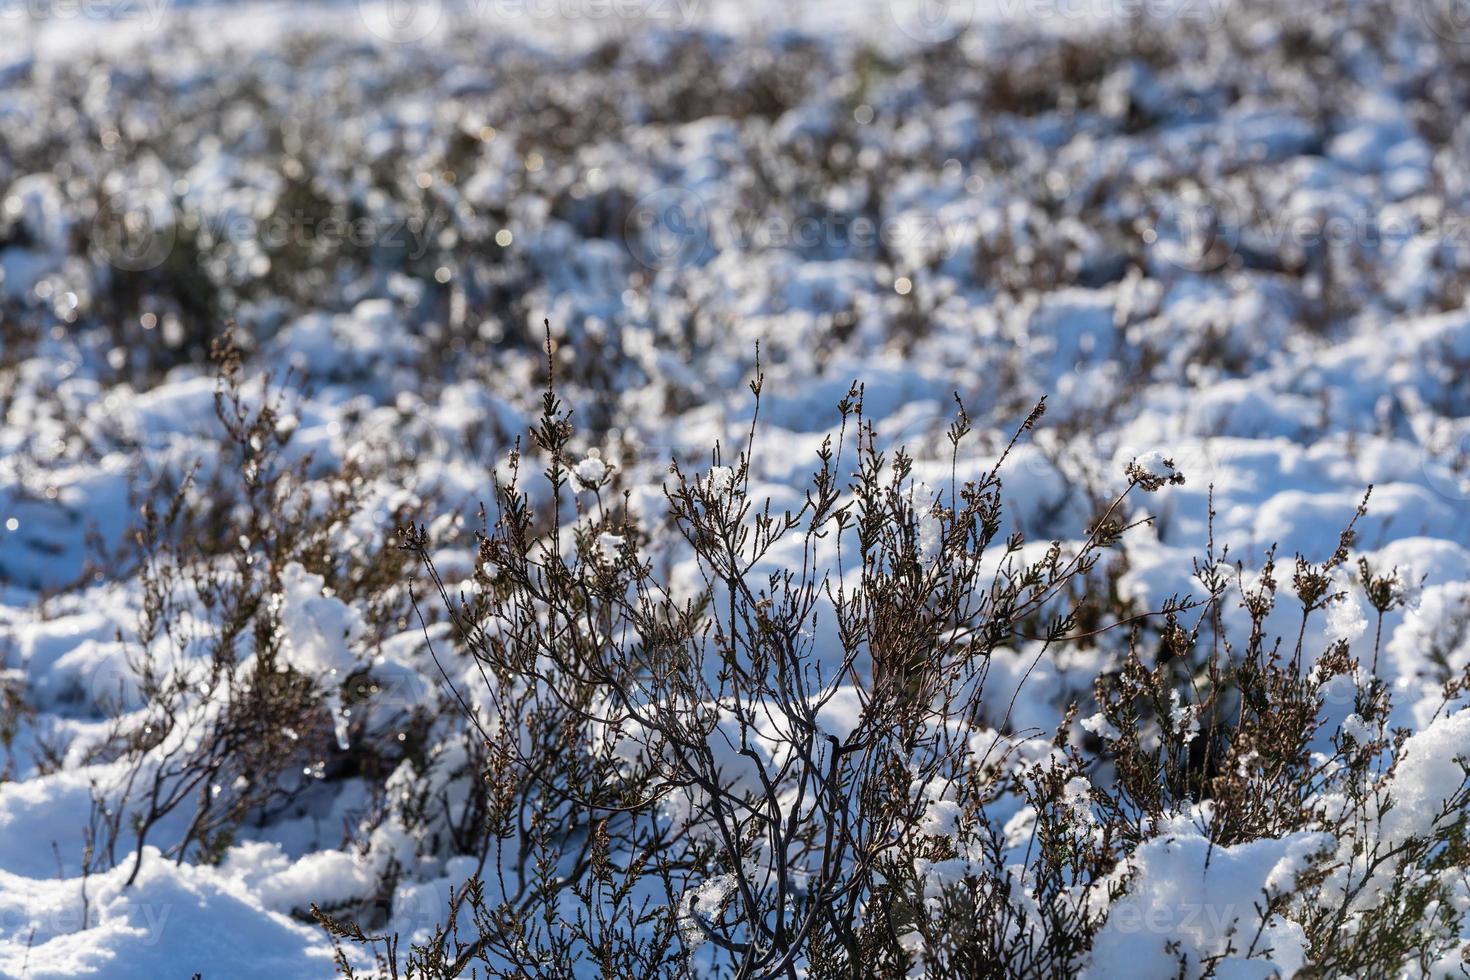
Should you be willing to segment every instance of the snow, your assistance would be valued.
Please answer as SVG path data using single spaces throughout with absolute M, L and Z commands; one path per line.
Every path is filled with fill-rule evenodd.
M 343 675 L 353 667 L 355 660 L 352 648 L 365 629 L 360 612 L 334 596 L 325 593 L 325 581 L 323 576 L 307 572 L 301 564 L 292 562 L 282 572 L 281 620 L 290 666 L 314 675 Z
M 408 933 L 426 934 L 472 868 L 448 843 L 447 816 L 410 831 L 401 817 L 421 789 L 462 805 L 474 760 L 441 723 L 417 758 L 385 756 L 381 785 L 310 762 L 301 802 L 251 820 L 213 862 L 165 857 L 151 843 L 130 886 L 131 854 L 84 874 L 85 833 L 96 792 L 117 786 L 126 768 L 94 752 L 112 722 L 139 719 L 138 570 L 102 560 L 125 545 L 143 499 L 166 500 L 196 462 L 195 504 L 231 473 L 211 375 L 178 300 L 123 314 L 105 302 L 124 275 L 167 277 L 95 242 L 99 190 L 143 202 L 173 260 L 189 264 L 247 339 L 248 405 L 264 373 L 290 379 L 275 430 L 320 516 L 344 484 L 361 492 L 355 512 L 315 556 L 263 571 L 280 625 L 280 668 L 309 679 L 337 749 L 396 741 L 450 702 L 437 654 L 455 647 L 447 624 L 390 619 L 330 583 L 406 518 L 430 524 L 450 590 L 473 594 L 475 508 L 508 480 L 544 383 L 543 317 L 579 433 L 566 458 L 575 515 L 608 565 L 641 539 L 596 521 L 622 506 L 648 527 L 662 521 L 671 457 L 712 505 L 800 508 L 808 475 L 854 378 L 877 444 L 915 457 L 909 501 L 920 556 L 939 553 L 950 481 L 983 477 L 1019 420 L 1045 394 L 1050 411 L 1001 466 L 1005 532 L 1073 543 L 1131 475 L 1156 489 L 1132 516 L 1153 518 L 1118 545 L 1118 594 L 1144 608 L 1203 589 L 1192 567 L 1212 536 L 1242 563 L 1246 591 L 1267 548 L 1325 560 L 1371 484 L 1374 492 L 1330 601 L 1305 638 L 1309 664 L 1341 644 L 1381 679 L 1396 699 L 1385 722 L 1329 685 L 1326 732 L 1364 749 L 1405 732 L 1374 840 L 1391 847 L 1442 823 L 1470 756 L 1470 703 L 1443 687 L 1470 668 L 1470 315 L 1456 301 L 1465 273 L 1461 110 L 1425 102 L 1454 73 L 1429 57 L 1421 25 L 1397 22 L 1383 51 L 1313 7 L 1322 42 L 1352 52 L 1330 115 L 1248 60 L 1276 47 L 1283 23 L 1261 19 L 1228 51 L 1214 30 L 1231 5 L 1180 3 L 1178 19 L 1205 18 L 1185 65 L 1108 64 L 1090 104 L 1053 105 L 1051 84 L 1000 109 L 985 87 L 932 78 L 905 53 L 949 37 L 965 66 L 1033 57 L 1011 29 L 1097 38 L 1113 5 L 968 4 L 828 3 L 660 5 L 668 22 L 638 25 L 434 4 L 433 21 L 393 22 L 389 4 L 131 4 L 132 16 L 0 20 L 0 117 L 9 151 L 0 163 L 0 685 L 25 695 L 0 789 L 0 976 L 122 976 L 329 977 L 330 948 L 306 908 L 376 908 Z M 1219 847 L 1182 815 L 1133 849 L 1087 967 L 1092 977 L 1193 975 L 1217 955 L 1216 976 L 1289 976 L 1306 965 L 1303 933 L 1287 914 L 1260 910 L 1321 859 L 1352 866 L 1352 842 L 1307 832 Z M 1090 699 L 1114 651 L 1018 641 L 992 654 L 974 755 L 1039 764 L 1073 700 L 1092 743 L 1123 736 Z M 277 221 L 313 194 L 369 221 L 375 240 L 290 290 L 272 276 L 361 226 L 313 224 L 300 256 L 272 250 Z M 777 108 L 680 117 L 678 98 L 655 97 L 690 38 L 719 92 L 771 94 L 770 65 L 802 74 Z M 741 739 L 776 769 L 795 749 L 771 724 L 747 732 L 715 703 L 710 749 L 735 785 L 757 785 Z M 960 804 L 927 786 L 921 833 L 961 851 L 924 867 L 934 888 L 965 873 Z M 191 686 L 202 676 L 215 611 L 185 601 L 178 620 L 192 637 L 158 661 Z M 832 677 L 812 701 L 821 735 L 846 741 L 864 722 L 860 692 Z M 1404 603 L 1379 617 L 1356 580 L 1356 558 L 1395 574 Z M 494 725 L 507 725 L 474 665 L 448 657 L 448 677 Z M 687 882 L 684 915 L 714 916 L 735 882 L 701 873 Z M 174 103 L 208 122 L 158 152 L 138 150 Z M 993 814 L 1012 849 L 1034 834 L 1037 812 L 1009 797 Z M 1178 694 L 1164 708 L 1183 748 L 1201 729 L 1200 711 Z M 530 79 L 546 119 L 499 100 L 511 72 Z M 959 397 L 979 430 L 953 457 L 943 435 Z M 1070 778 L 1063 797 L 1079 825 L 1095 818 L 1088 779 Z M 820 663 L 832 665 L 831 604 L 820 603 L 811 641 Z M 699 571 L 680 555 L 666 556 L 671 593 L 694 594 Z M 1217 264 L 1197 220 L 1211 208 L 1231 219 Z M 758 344 L 764 381 L 752 459 L 740 459 L 757 404 L 749 388 Z M 697 832 L 698 795 L 672 795 L 663 814 Z M 299 149 L 314 181 L 293 184 L 276 142 Z M 809 557 L 787 546 L 751 569 L 761 576 Z M 650 749 L 629 729 L 612 750 L 631 763 Z M 1279 608 L 1267 626 L 1294 637 L 1299 610 Z M 831 179 L 808 187 L 808 157 Z
M 174 866 L 155 851 L 146 856 L 140 876 L 130 888 L 122 888 L 126 865 L 85 882 L 86 898 L 81 881 L 22 877 L 0 870 L 0 919 L 7 923 L 7 934 L 0 942 L 0 973 L 38 978 L 101 977 L 137 980 L 237 963 L 257 976 L 331 976 L 329 952 L 322 949 L 312 927 L 262 907 L 260 896 L 211 867 Z
M 1182 831 L 1159 836 L 1137 848 L 1129 864 L 1129 893 L 1111 907 L 1106 924 L 1096 940 L 1087 978 L 1130 976 L 1146 980 L 1198 975 L 1207 962 L 1219 959 L 1215 975 L 1247 977 L 1291 976 L 1306 963 L 1305 937 L 1299 926 L 1266 909 L 1270 898 L 1290 889 L 1298 875 L 1337 848 L 1330 835 L 1302 831 L 1279 840 L 1262 840 L 1220 848 L 1200 834 Z M 1271 958 L 1251 958 L 1269 950 Z
M 1331 604 L 1328 608 L 1324 630 L 1327 637 L 1330 641 L 1351 643 L 1355 641 L 1367 631 L 1368 623 L 1361 604 L 1350 592 Z
M 727 495 L 731 490 L 734 479 L 734 472 L 729 466 L 716 466 L 711 468 L 705 478 L 705 487 L 710 494 L 717 497 Z
M 606 463 L 600 457 L 589 456 L 577 464 L 574 468 L 575 475 L 587 488 L 595 488 L 601 483 L 608 470 Z
M 1456 819 L 1457 813 L 1452 804 L 1470 776 L 1470 712 L 1461 711 L 1436 720 L 1424 730 L 1413 734 L 1404 744 L 1400 763 L 1389 782 L 1390 804 L 1379 828 L 1380 839 L 1390 845 L 1401 843 L 1412 836 L 1427 837 L 1435 825 Z

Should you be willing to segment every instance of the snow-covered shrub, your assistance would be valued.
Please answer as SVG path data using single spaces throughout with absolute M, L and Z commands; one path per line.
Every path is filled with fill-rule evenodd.
M 312 470 L 310 457 L 294 459 L 284 452 L 294 431 L 281 391 L 267 377 L 252 385 L 242 375 L 239 351 L 228 334 L 213 345 L 218 377 L 213 406 L 228 458 L 220 460 L 207 485 L 198 485 L 192 472 L 162 504 L 145 498 L 133 554 L 117 560 L 135 563 L 140 603 L 137 624 L 123 639 L 125 663 L 115 686 L 94 677 L 90 698 L 108 720 L 104 736 L 73 747 L 91 764 L 110 764 L 91 787 L 93 803 L 84 869 L 111 869 L 131 850 L 131 885 L 153 847 L 168 859 L 213 861 L 223 854 L 243 821 L 289 803 L 333 767 L 357 763 L 350 754 L 352 679 L 367 672 L 365 607 L 379 617 L 399 614 L 403 556 L 386 541 L 364 546 L 345 563 L 336 554 L 345 530 L 363 504 L 363 477 L 349 470 L 328 479 Z
M 1076 546 L 1036 545 L 1003 530 L 1000 467 L 936 491 L 916 480 L 907 454 L 879 452 L 856 384 L 839 405 L 836 435 L 821 445 L 805 496 L 788 506 L 754 495 L 750 478 L 758 422 L 732 459 L 717 448 L 705 473 L 671 466 L 663 522 L 646 524 L 599 487 L 606 470 L 573 455 L 570 418 L 549 386 L 528 449 L 515 451 L 479 543 L 472 588 L 455 593 L 439 574 L 427 530 L 403 529 L 454 625 L 435 658 L 470 658 L 472 688 L 454 690 L 461 722 L 482 747 L 461 783 L 482 823 L 476 871 L 457 889 L 433 932 L 400 938 L 318 911 L 333 936 L 378 950 L 384 973 L 404 977 L 605 975 L 888 976 L 1199 976 L 1283 973 L 1385 975 L 1452 962 L 1464 941 L 1470 789 L 1470 721 L 1459 711 L 1406 738 L 1387 729 L 1391 698 L 1349 650 L 1368 627 L 1354 592 L 1381 618 L 1404 602 L 1402 579 L 1360 562 L 1357 582 L 1345 574 L 1357 516 L 1324 563 L 1297 557 L 1290 574 L 1301 626 L 1283 642 L 1268 626 L 1280 586 L 1274 558 L 1251 575 L 1211 550 L 1195 567 L 1203 596 L 1174 596 L 1154 611 L 1121 604 L 1102 563 L 1145 518 L 1123 519 L 1130 499 L 1185 480 L 1171 459 L 1132 460 L 1126 486 Z M 1111 644 L 1118 664 L 1095 680 L 1096 714 L 1080 719 L 1075 701 L 1049 742 L 1018 729 L 1011 715 L 1018 689 L 990 681 L 1008 645 L 1030 640 L 1036 663 L 1082 645 Z M 947 433 L 956 459 L 971 427 L 962 408 Z M 533 505 L 521 474 L 535 469 L 550 491 Z M 1327 647 L 1308 641 L 1308 622 L 1325 612 Z M 672 541 L 683 562 L 659 571 Z M 1038 405 L 1015 436 L 1029 432 L 1043 415 Z M 1329 726 L 1346 695 L 1352 711 Z
M 753 962 L 786 974 L 1458 975 L 1466 932 L 1458 763 L 1465 702 L 1470 339 L 1463 240 L 1470 48 L 1451 0 L 1187 3 L 1177 19 L 989 18 L 1001 5 L 974 4 L 975 29 L 913 46 L 883 15 L 827 30 L 838 4 L 803 5 L 797 29 L 744 36 L 738 19 L 763 5 L 707 5 L 717 30 L 629 30 L 595 44 L 539 44 L 445 5 L 442 37 L 388 45 L 351 30 L 357 4 L 281 8 L 260 31 L 253 10 L 174 4 L 205 28 L 87 52 L 82 23 L 57 23 L 67 44 L 0 44 L 0 974 L 316 976 L 331 972 L 331 944 L 309 909 L 383 943 L 342 946 L 343 969 L 525 972 L 715 972 L 753 935 Z M 564 448 L 510 454 L 551 374 L 579 422 Z M 834 491 L 807 473 L 853 377 L 864 380 L 862 421 L 832 435 Z M 1098 559 L 1027 616 L 1023 575 L 1091 549 Z M 232 321 L 240 399 L 216 414 L 209 348 Z M 994 478 L 1003 482 L 985 557 L 954 529 Z M 992 470 L 1012 429 L 1045 394 L 1047 419 Z M 1371 482 L 1374 505 L 1339 558 L 1336 535 Z M 945 437 L 957 391 L 974 429 L 957 447 Z M 161 900 L 174 916 L 166 935 L 138 926 Z M 483 557 L 469 517 L 483 500 L 491 509 Z M 766 370 L 760 402 L 745 388 L 754 356 Z M 847 798 L 821 796 L 832 761 Z M 535 475 L 560 458 L 560 490 Z

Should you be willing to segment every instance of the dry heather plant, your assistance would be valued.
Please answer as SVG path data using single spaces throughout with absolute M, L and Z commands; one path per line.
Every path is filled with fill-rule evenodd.
M 1182 818 L 1222 849 L 1312 831 L 1323 837 L 1289 887 L 1265 895 L 1226 949 L 1189 968 L 1210 976 L 1225 957 L 1268 957 L 1267 923 L 1284 917 L 1304 930 L 1310 976 L 1392 976 L 1434 968 L 1456 952 L 1470 855 L 1470 768 L 1429 813 L 1396 790 L 1411 735 L 1389 729 L 1391 694 L 1375 675 L 1383 620 L 1411 591 L 1399 572 L 1352 560 L 1354 516 L 1331 556 L 1245 568 L 1211 540 L 1192 571 L 1203 590 L 1142 610 L 1117 588 L 1136 497 L 1184 480 L 1171 463 L 1129 466 L 1125 490 L 1103 502 L 1079 544 L 1034 544 L 1008 529 L 1002 506 L 1002 464 L 1045 411 L 1038 403 L 988 470 L 962 481 L 958 463 L 972 424 L 962 405 L 947 431 L 952 477 L 938 493 L 920 485 L 905 451 L 883 452 L 856 384 L 841 402 L 802 501 L 779 507 L 751 489 L 763 379 L 751 382 L 757 416 L 732 460 L 718 446 L 705 473 L 672 464 L 660 522 L 619 492 L 617 471 L 573 459 L 574 430 L 549 373 L 539 419 L 483 518 L 472 573 L 463 586 L 445 583 L 428 530 L 404 511 L 397 541 L 344 554 L 337 535 L 362 505 L 366 477 L 350 462 L 326 477 L 286 450 L 293 434 L 281 387 L 244 381 L 239 351 L 228 337 L 217 344 L 217 416 L 233 458 L 144 505 L 134 554 L 142 600 L 128 664 L 135 684 L 92 693 L 117 718 L 86 759 L 126 762 L 95 794 L 83 872 L 154 859 L 216 861 L 249 823 L 270 821 L 324 780 L 360 775 L 383 795 L 379 824 L 392 817 L 438 856 L 473 855 L 473 870 L 430 931 L 403 942 L 390 927 L 399 861 L 380 862 L 380 893 L 368 904 L 311 909 L 335 941 L 341 972 L 398 978 L 719 975 L 750 977 L 968 976 L 1047 977 L 1077 974 L 1130 888 L 1132 855 Z M 322 591 L 365 611 L 366 644 L 417 619 L 447 683 L 439 711 L 394 718 L 388 736 L 347 715 L 377 695 L 370 675 L 318 677 L 292 663 L 281 581 L 291 567 L 321 578 Z M 1074 703 L 1047 740 L 1011 720 L 1020 689 L 988 683 L 997 657 L 1026 643 L 1031 668 L 1071 646 L 1102 646 L 1112 665 L 1096 678 L 1089 717 Z M 1353 589 L 1378 616 L 1371 662 L 1359 664 L 1344 638 L 1312 656 L 1309 627 Z M 443 786 L 429 747 L 458 739 L 466 750 Z M 1445 706 L 1470 688 L 1470 677 L 1444 673 Z M 436 600 L 425 609 L 413 597 L 421 567 Z M 406 762 L 425 780 L 386 779 Z M 1293 605 L 1295 632 L 1272 632 Z
M 332 730 L 346 725 L 340 688 L 351 690 L 350 677 L 321 680 L 296 669 L 281 650 L 289 635 L 281 616 L 283 572 L 294 566 L 321 576 L 334 595 L 363 604 L 373 621 L 392 617 L 406 556 L 387 542 L 341 562 L 336 537 L 361 506 L 364 475 L 349 465 L 332 475 L 314 472 L 310 455 L 291 460 L 282 452 L 293 434 L 293 419 L 283 406 L 284 390 L 268 376 L 248 385 L 241 372 L 241 352 L 228 332 L 212 344 L 218 379 L 214 402 L 225 452 L 206 485 L 196 487 L 197 464 L 171 493 L 144 498 L 132 555 L 114 556 L 113 561 L 134 561 L 141 594 L 138 621 L 128 642 L 127 670 L 98 678 L 91 693 L 96 707 L 112 718 L 105 736 L 86 749 L 86 762 L 126 762 L 103 783 L 95 783 L 83 865 L 84 874 L 115 866 L 131 848 L 129 885 L 137 878 L 149 843 L 173 861 L 219 859 L 245 820 L 267 820 L 326 774 L 349 763 L 345 739 Z M 53 765 L 66 753 L 63 745 L 49 750 Z
M 453 896 L 433 936 L 403 951 L 398 937 L 313 909 L 335 939 L 372 949 L 382 977 L 726 975 L 756 977 L 969 976 L 1055 977 L 1081 970 L 1112 902 L 1128 891 L 1127 857 L 1169 818 L 1191 814 L 1219 847 L 1310 829 L 1328 831 L 1346 850 L 1316 855 L 1290 891 L 1262 898 L 1257 935 L 1231 940 L 1230 956 L 1266 956 L 1261 931 L 1270 917 L 1285 914 L 1307 931 L 1314 975 L 1387 976 L 1443 956 L 1459 935 L 1453 876 L 1466 868 L 1466 784 L 1419 833 L 1383 833 L 1394 807 L 1388 796 L 1404 735 L 1385 731 L 1390 695 L 1338 642 L 1308 670 L 1303 660 L 1307 621 L 1339 597 L 1353 530 L 1324 564 L 1298 558 L 1291 574 L 1303 625 L 1292 643 L 1266 633 L 1279 586 L 1274 558 L 1252 580 L 1211 548 L 1195 570 L 1206 591 L 1142 613 L 1119 604 L 1103 559 L 1133 526 L 1121 518 L 1127 498 L 1184 479 L 1173 467 L 1130 466 L 1127 484 L 1075 547 L 1034 546 L 1003 532 L 1000 464 L 929 499 L 917 492 L 906 454 L 880 452 L 856 385 L 838 407 L 840 427 L 822 446 L 803 504 L 784 510 L 750 494 L 754 432 L 727 466 L 718 447 L 705 475 L 671 466 L 664 525 L 641 526 L 604 474 L 577 469 L 568 453 L 574 430 L 549 381 L 539 421 L 484 523 L 471 585 L 451 595 L 422 526 L 400 531 L 454 625 L 457 648 L 433 656 L 470 659 L 484 690 L 452 692 L 476 749 L 476 873 Z M 1042 752 L 1028 754 L 986 679 L 997 650 L 1021 638 L 1040 643 L 1040 656 L 1128 633 L 1115 669 L 1098 678 L 1088 753 L 1075 744 L 1077 705 Z M 1331 684 L 1352 697 L 1357 735 L 1336 735 L 1331 758 L 1311 750 Z M 1022 801 L 1031 815 L 1030 842 L 1018 867 L 994 810 L 1003 799 Z M 1400 580 L 1361 563 L 1360 584 L 1380 618 L 1404 599 Z M 697 571 L 681 578 L 659 561 L 660 534 L 674 534 Z M 1252 625 L 1243 640 L 1230 634 L 1224 608 L 1232 576 Z M 534 507 L 520 473 L 541 465 L 550 503 Z M 971 426 L 962 406 L 947 434 L 956 459 Z M 358 977 L 345 943 L 337 948 L 342 973 Z M 1017 439 L 1042 417 L 1039 404 L 1015 435 Z

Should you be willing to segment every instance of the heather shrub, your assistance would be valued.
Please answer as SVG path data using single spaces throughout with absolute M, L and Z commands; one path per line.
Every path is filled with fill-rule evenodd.
M 511 458 L 480 533 L 473 572 L 458 586 L 441 576 L 427 529 L 409 525 L 400 532 L 453 628 L 424 635 L 439 663 L 471 662 L 479 690 L 451 688 L 459 723 L 477 748 L 462 787 L 474 795 L 473 869 L 431 932 L 405 941 L 318 909 L 350 976 L 353 945 L 375 951 L 381 975 L 410 977 L 619 975 L 862 976 L 1059 976 L 1100 968 L 1157 882 L 1161 837 L 1188 827 L 1211 849 L 1288 848 L 1264 885 L 1218 912 L 1213 931 L 1159 938 L 1181 975 L 1211 975 L 1240 959 L 1297 957 L 1313 975 L 1389 975 L 1454 959 L 1464 905 L 1467 793 L 1462 716 L 1414 736 L 1386 730 L 1390 693 L 1348 651 L 1367 623 L 1351 616 L 1362 594 L 1379 617 L 1404 601 L 1407 585 L 1392 573 L 1350 563 L 1355 516 L 1332 556 L 1279 569 L 1273 555 L 1251 572 L 1210 541 L 1194 572 L 1202 591 L 1142 611 L 1118 599 L 1107 555 L 1142 522 L 1129 505 L 1185 478 L 1168 459 L 1133 461 L 1122 490 L 1076 544 L 1033 543 L 1006 529 L 1002 476 L 1009 446 L 986 472 L 935 490 L 917 480 L 907 454 L 880 452 L 857 384 L 841 402 L 802 499 L 779 502 L 754 495 L 749 477 L 759 421 L 736 451 L 716 446 L 707 469 L 670 466 L 662 516 L 648 521 L 615 493 L 617 474 L 595 455 L 576 460 L 572 422 L 549 381 L 538 423 Z M 990 682 L 995 663 L 1026 642 L 1031 666 L 1081 644 L 1115 651 L 1088 704 L 1073 703 L 1055 733 L 1018 729 L 1009 716 L 1021 689 Z M 1299 606 L 1299 630 L 1283 638 L 1269 632 L 1277 602 Z M 947 432 L 955 473 L 971 423 L 962 406 Z M 1333 642 L 1309 659 L 1308 623 L 1325 614 Z M 1011 448 L 1042 420 L 1040 403 L 1017 429 Z

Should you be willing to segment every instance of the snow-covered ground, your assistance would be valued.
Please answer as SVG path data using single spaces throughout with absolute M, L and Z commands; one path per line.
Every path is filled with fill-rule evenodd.
M 1164 22 L 1136 24 L 1126 3 L 780 4 L 526 4 L 64 8 L 39 21 L 25 4 L 0 10 L 0 773 L 0 977 L 326 977 L 333 950 L 308 907 L 379 912 L 376 929 L 425 936 L 474 866 L 441 825 L 407 816 L 412 796 L 463 793 L 465 742 L 418 618 L 403 604 L 413 567 L 370 586 L 400 520 L 429 524 L 453 582 L 470 576 L 476 510 L 539 410 L 548 321 L 562 397 L 579 425 L 576 447 L 605 496 L 655 524 L 671 457 L 702 473 L 713 445 L 741 446 L 756 406 L 747 382 L 764 371 L 751 492 L 796 502 L 854 379 L 880 442 L 910 448 L 919 478 L 947 485 L 951 464 L 943 434 L 959 397 L 981 433 L 957 464 L 977 476 L 1042 395 L 1049 412 L 1002 469 L 1010 525 L 1036 540 L 1079 540 L 1134 458 L 1170 457 L 1188 479 L 1138 503 L 1157 519 L 1125 536 L 1116 589 L 1140 610 L 1200 588 L 1191 563 L 1212 545 L 1254 569 L 1270 547 L 1324 561 L 1371 485 L 1351 553 L 1414 584 L 1415 601 L 1384 616 L 1376 670 L 1395 698 L 1391 725 L 1414 733 L 1396 784 L 1398 834 L 1452 794 L 1455 756 L 1470 754 L 1470 715 L 1441 689 L 1470 666 L 1470 112 L 1470 30 L 1432 3 L 1143 4 Z M 276 796 L 252 798 L 250 774 L 227 762 L 149 829 L 139 862 L 126 781 L 141 771 L 115 736 L 148 716 L 146 659 L 202 692 L 223 613 L 194 597 L 162 612 L 180 635 L 144 635 L 151 579 L 128 543 L 179 486 L 192 512 L 250 513 L 251 454 L 278 440 L 264 511 L 325 527 L 318 552 L 244 534 L 222 546 L 203 517 L 155 568 L 227 567 L 234 576 L 289 554 L 265 595 L 283 627 L 271 653 L 320 687 L 322 733 L 290 733 Z M 1129 898 L 1096 939 L 1095 976 L 1171 976 L 1217 953 L 1260 897 L 1287 888 L 1311 855 L 1340 845 L 1308 831 L 1216 850 L 1186 813 L 1135 850 Z M 1049 737 L 1119 651 L 1105 642 L 1039 661 L 1024 646 L 991 674 L 1022 692 L 994 728 Z M 263 371 L 280 387 L 276 415 L 239 445 L 218 415 L 209 346 L 229 321 L 243 349 L 244 409 L 255 410 Z M 1348 612 L 1312 626 L 1312 655 L 1343 637 L 1367 663 L 1378 634 Z M 1306 957 L 1300 927 L 1273 916 L 1264 968 L 1291 974 Z M 200 793 L 246 815 L 219 840 L 190 840 Z M 164 737 L 188 752 L 214 706 L 185 693 Z M 1354 725 L 1350 702 L 1325 707 L 1336 727 Z M 469 689 L 476 667 L 449 661 Z

